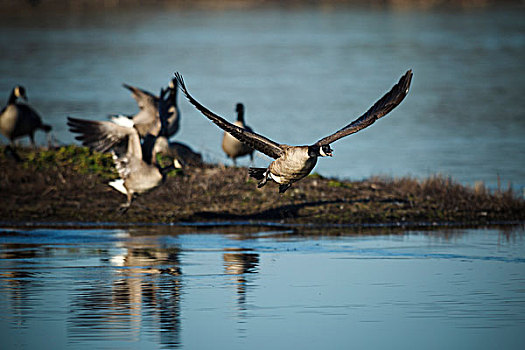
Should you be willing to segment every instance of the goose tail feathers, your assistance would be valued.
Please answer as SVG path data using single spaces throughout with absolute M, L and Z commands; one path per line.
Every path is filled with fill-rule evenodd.
M 262 180 L 265 176 L 266 168 L 256 168 L 250 167 L 249 170 L 249 175 L 254 178 L 258 180 Z
M 42 124 L 41 127 L 42 130 L 47 133 L 51 131 L 52 129 L 52 127 L 50 125 L 46 124 Z

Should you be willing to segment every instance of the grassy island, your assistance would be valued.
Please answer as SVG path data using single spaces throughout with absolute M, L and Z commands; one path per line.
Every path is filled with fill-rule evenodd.
M 274 183 L 257 190 L 255 181 L 247 177 L 247 169 L 214 165 L 187 168 L 170 174 L 164 184 L 136 198 L 128 211 L 123 214 L 117 209 L 125 200 L 125 196 L 106 185 L 108 181 L 117 177 L 110 155 L 97 153 L 79 146 L 68 146 L 50 150 L 18 149 L 22 161 L 18 162 L 6 156 L 2 146 L 0 158 L 0 213 L 2 222 L 16 224 L 41 223 L 142 223 L 229 222 L 270 223 L 329 226 L 345 225 L 356 226 L 481 225 L 503 223 L 525 223 L 525 200 L 510 189 L 490 191 L 483 185 L 471 187 L 461 185 L 448 178 L 436 176 L 421 180 L 410 178 L 388 179 L 375 177 L 361 181 L 344 181 L 313 174 L 297 183 L 284 194 L 279 194 Z

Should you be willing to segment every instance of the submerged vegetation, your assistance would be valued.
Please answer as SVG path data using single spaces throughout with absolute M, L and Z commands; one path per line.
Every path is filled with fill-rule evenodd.
M 375 177 L 362 181 L 343 181 L 314 174 L 297 183 L 283 195 L 278 194 L 275 183 L 258 190 L 255 182 L 247 177 L 247 169 L 212 165 L 189 168 L 171 174 L 163 185 L 137 198 L 125 215 L 117 210 L 126 197 L 106 185 L 108 181 L 117 177 L 110 155 L 97 153 L 79 146 L 67 146 L 52 150 L 19 149 L 23 162 L 16 162 L 5 155 L 2 147 L 0 158 L 0 212 L 3 221 L 17 223 L 40 222 L 118 222 L 165 223 L 237 221 L 319 225 L 330 224 L 359 225 L 385 225 L 450 224 L 467 225 L 525 221 L 525 200 L 510 189 L 491 191 L 479 183 L 474 187 L 464 186 L 447 177 L 436 176 L 421 180 L 410 178 L 391 179 Z

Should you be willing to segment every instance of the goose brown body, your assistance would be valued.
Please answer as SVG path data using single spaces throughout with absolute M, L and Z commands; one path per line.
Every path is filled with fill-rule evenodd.
M 27 103 L 27 99 L 24 88 L 20 86 L 16 86 L 11 93 L 7 104 L 1 112 L 0 115 L 0 130 L 4 136 L 8 138 L 13 145 L 15 139 L 26 136 L 29 136 L 32 144 L 34 145 L 34 134 L 36 130 L 41 129 L 47 133 L 52 130 L 51 126 L 44 124 L 39 114 Z
M 223 137 L 222 144 L 222 148 L 226 155 L 233 160 L 234 164 L 236 164 L 236 159 L 246 155 L 250 155 L 250 158 L 253 162 L 253 148 L 242 142 L 227 132 L 225 132 Z M 245 125 L 244 118 L 244 105 L 239 102 L 236 106 L 236 110 L 238 114 L 237 119 L 233 124 L 239 127 L 249 131 L 253 131 L 249 126 Z
M 308 154 L 308 146 L 295 146 L 281 145 L 284 151 L 284 155 L 278 158 L 270 164 L 268 168 L 269 174 L 272 180 L 279 184 L 290 184 L 303 178 L 311 172 L 317 163 L 317 157 L 313 157 Z
M 134 193 L 140 194 L 150 190 L 160 185 L 168 171 L 174 169 L 173 164 L 162 169 L 156 162 L 155 155 L 155 145 L 157 138 L 149 133 L 141 143 L 138 131 L 135 127 L 123 126 L 110 121 L 94 121 L 68 117 L 68 124 L 70 131 L 77 134 L 76 139 L 92 149 L 101 152 L 111 152 L 120 179 L 111 182 L 108 184 L 127 196 L 127 202 L 121 206 L 126 210 L 130 207 Z M 164 93 L 160 93 L 162 102 Z M 164 118 L 163 113 L 160 118 Z

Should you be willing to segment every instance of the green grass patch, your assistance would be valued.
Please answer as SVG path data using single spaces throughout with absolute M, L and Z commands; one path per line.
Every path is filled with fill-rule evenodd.
M 52 150 L 25 150 L 20 152 L 24 163 L 24 167 L 28 168 L 31 167 L 42 170 L 52 167 L 70 167 L 80 173 L 93 173 L 105 179 L 112 179 L 118 177 L 111 155 L 106 153 L 101 153 L 93 151 L 86 147 L 81 147 L 73 145 L 69 145 Z

